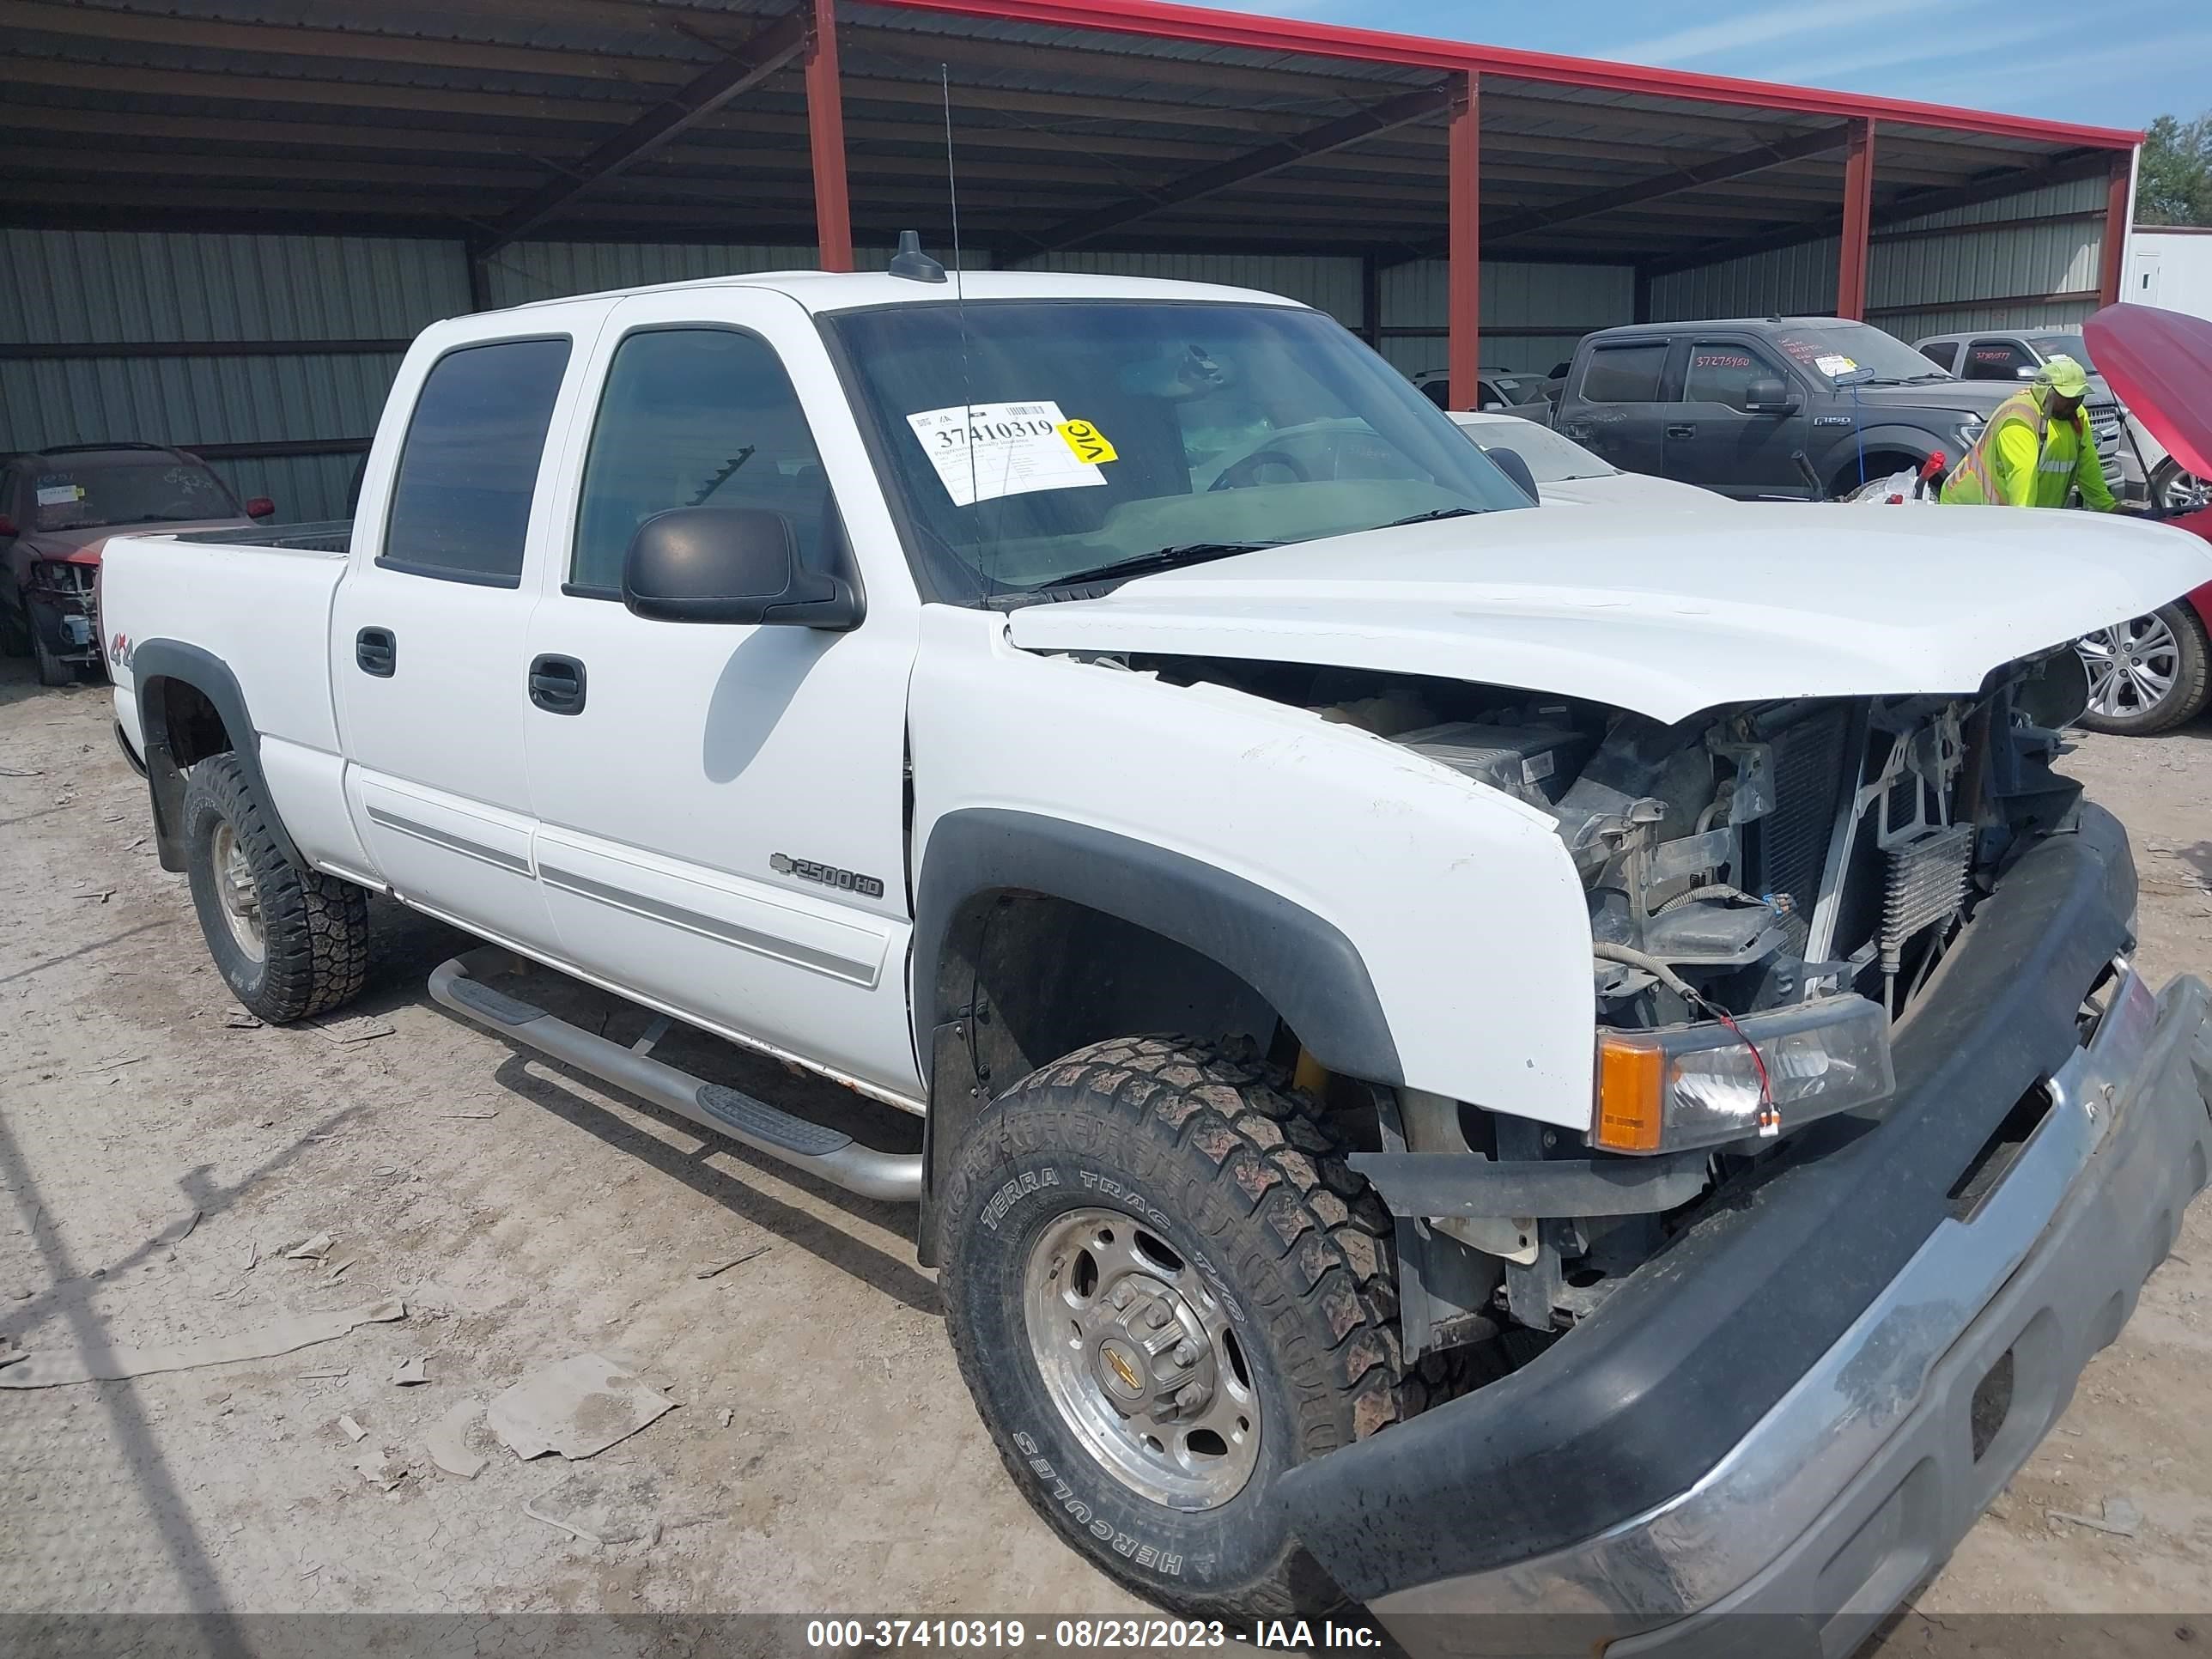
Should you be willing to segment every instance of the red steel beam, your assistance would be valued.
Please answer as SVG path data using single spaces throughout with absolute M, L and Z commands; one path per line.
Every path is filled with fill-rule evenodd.
M 819 262 L 823 270 L 848 272 L 854 268 L 834 0 L 811 0 L 811 19 L 805 58 L 805 80 Z
M 1447 283 L 1448 361 L 1449 408 L 1474 410 L 1479 399 L 1480 331 L 1480 76 L 1468 72 L 1462 95 L 1455 100 L 1449 137 L 1449 247 Z
M 2119 301 L 2124 275 L 2124 262 L 2131 216 L 2135 158 L 2133 154 L 2114 156 L 2109 173 L 2101 250 L 2099 306 L 2112 306 Z
M 1874 122 L 1869 119 L 1856 119 L 1850 123 L 1846 151 L 1844 204 L 1838 276 L 1837 316 L 1853 320 L 1863 320 L 1866 313 L 1875 160 Z
M 1514 79 L 1741 106 L 1886 121 L 2072 146 L 2131 149 L 2143 136 L 2139 131 L 2081 125 L 1995 112 L 1433 39 L 1310 21 L 1216 10 L 1158 0 L 878 0 L 884 5 L 990 19 L 1358 61 L 1489 74 Z

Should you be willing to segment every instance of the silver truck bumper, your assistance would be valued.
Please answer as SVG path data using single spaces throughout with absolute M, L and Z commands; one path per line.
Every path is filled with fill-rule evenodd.
M 2091 1356 L 2116 1338 L 2212 1167 L 2212 994 L 2194 976 L 2179 977 L 2156 996 L 2124 962 L 2095 1036 L 2050 1082 L 2052 1107 L 1994 1188 L 1944 1222 L 1852 1327 L 1697 1486 L 1670 1502 L 1577 1546 L 1499 1569 L 1413 1586 L 1376 1598 L 1370 1610 L 1413 1655 L 1599 1650 L 1613 1659 L 1647 1656 L 1845 1656 L 1937 1568 L 2055 1423 Z

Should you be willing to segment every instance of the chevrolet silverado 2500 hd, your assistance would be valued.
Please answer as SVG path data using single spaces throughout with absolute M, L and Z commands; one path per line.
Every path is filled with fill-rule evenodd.
M 1013 1480 L 1072 1547 L 1141 1592 L 1200 1615 L 1257 1617 L 1356 1596 L 1418 1648 L 1449 1646 L 1452 1610 L 1590 1609 L 1636 1650 L 1705 1650 L 1704 1621 L 1738 1607 L 1796 1613 L 1816 1646 L 1861 1631 L 1936 1565 L 2053 1422 L 2088 1355 L 2116 1333 L 2207 1171 L 2206 991 L 2185 979 L 2154 994 L 2130 964 L 2135 877 L 2120 829 L 2051 766 L 2086 688 L 2073 638 L 2167 601 L 2208 574 L 2203 544 L 2163 527 L 2053 515 L 1537 509 L 1424 396 L 1325 316 L 1262 294 L 1091 276 L 979 272 L 951 286 L 917 256 L 883 275 L 781 274 L 569 299 L 437 324 L 405 357 L 368 460 L 349 548 L 177 535 L 111 543 L 102 603 L 123 735 L 147 769 L 161 858 L 180 872 L 228 986 L 271 1021 L 336 1007 L 362 983 L 367 896 L 383 892 L 488 940 L 432 975 L 447 1008 L 834 1183 L 916 1201 L 963 1370 Z M 922 1115 L 919 1149 L 875 1146 L 568 1024 L 490 976 L 521 957 Z

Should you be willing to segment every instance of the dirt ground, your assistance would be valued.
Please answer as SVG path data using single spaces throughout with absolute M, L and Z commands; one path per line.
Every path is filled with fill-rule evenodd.
M 410 1316 L 283 1356 L 117 1382 L 0 1393 L 0 1611 L 177 1611 L 1109 1613 L 1139 1608 L 1051 1539 L 1009 1483 L 977 1422 L 941 1333 L 933 1277 L 913 1265 L 910 1212 L 836 1194 L 514 1050 L 430 1003 L 422 981 L 462 936 L 380 902 L 376 961 L 359 1022 L 331 1031 L 242 1028 L 204 949 L 183 881 L 155 864 L 143 786 L 114 749 L 105 686 L 42 692 L 11 662 L 0 673 L 0 1334 L 33 1351 L 94 1340 L 144 1346 L 228 1335 L 290 1314 L 404 1297 Z M 2064 1421 L 1917 1604 L 1920 1612 L 2202 1613 L 2212 1601 L 2212 1420 L 2204 1409 L 2212 1333 L 2212 1203 L 2200 1203 L 2118 1344 L 2096 1360 Z M 2154 977 L 2212 970 L 2212 726 L 2149 741 L 2085 740 L 2070 765 L 2132 827 L 2143 878 L 2142 962 Z M 466 1481 L 434 1466 L 423 1436 L 457 1402 L 489 1398 L 534 1368 L 589 1350 L 628 1360 L 679 1407 L 590 1462 L 520 1462 L 477 1429 L 484 1471 Z M 524 1511 L 603 1517 L 586 1486 L 657 1518 L 659 1536 L 593 1545 Z M 822 1087 L 719 1049 L 720 1075 L 787 1103 Z M 627 1037 L 644 1017 L 572 985 L 558 1006 Z M 2110 1499 L 2140 1511 L 2133 1537 L 2051 1518 L 2053 1510 L 2099 1516 Z M 855 1107 L 860 1133 L 886 1146 L 913 1124 Z M 354 1466 L 380 1450 L 405 1475 L 386 1492 Z M 1901 1654 L 1926 1640 L 1910 1614 L 1887 1639 Z M 336 1241 L 315 1262 L 283 1253 L 323 1231 Z M 395 1386 L 396 1366 L 426 1358 L 426 1384 Z M 768 1249 L 711 1278 L 698 1270 Z

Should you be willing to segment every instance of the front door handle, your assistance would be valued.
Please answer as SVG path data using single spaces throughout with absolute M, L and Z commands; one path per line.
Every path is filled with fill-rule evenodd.
M 392 678 L 396 666 L 396 638 L 391 631 L 383 628 L 364 627 L 357 632 L 356 644 L 356 665 L 362 672 L 377 678 Z
M 1681 440 L 1694 439 L 1697 430 L 1695 424 L 1669 424 L 1665 428 L 1665 436 L 1669 439 Z
M 580 714 L 585 706 L 586 678 L 585 665 L 572 657 L 548 654 L 537 656 L 531 664 L 528 679 L 531 702 L 547 712 L 566 715 Z

